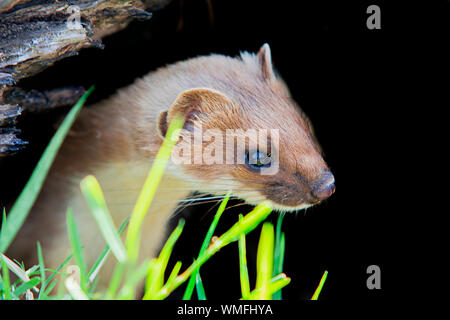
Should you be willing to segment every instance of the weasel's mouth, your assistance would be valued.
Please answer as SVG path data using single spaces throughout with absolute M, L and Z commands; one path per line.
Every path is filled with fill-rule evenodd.
M 321 202 L 321 201 L 307 194 L 301 192 L 288 190 L 289 191 L 265 193 L 265 198 L 272 203 L 274 208 L 287 211 L 295 211 L 310 207 L 317 204 Z
M 243 199 L 247 203 L 255 206 L 259 204 L 264 201 L 268 201 L 270 206 L 274 210 L 288 212 L 293 212 L 308 208 L 320 203 L 322 201 L 315 199 L 304 199 L 299 197 L 293 199 L 290 197 L 280 197 L 280 193 L 273 196 L 270 194 L 257 192 L 253 192 L 237 193 L 233 194 L 238 198 Z
M 296 204 L 283 204 L 267 197 L 263 200 L 257 201 L 252 201 L 252 199 L 250 198 L 244 199 L 248 204 L 255 205 L 255 206 L 259 204 L 263 201 L 268 201 L 270 206 L 273 210 L 287 212 L 293 212 L 302 210 L 313 206 L 316 204 L 320 203 L 320 201 L 318 201 L 314 203 L 303 202 Z
M 272 209 L 279 211 L 289 212 L 293 212 L 298 211 L 311 207 L 317 203 L 312 204 L 310 203 L 304 203 L 297 205 L 293 206 L 280 204 L 275 202 L 271 200 L 269 200 Z

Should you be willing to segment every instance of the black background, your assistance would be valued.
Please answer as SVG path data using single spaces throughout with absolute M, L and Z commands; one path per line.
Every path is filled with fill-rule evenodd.
M 336 178 L 336 193 L 323 204 L 295 214 L 289 214 L 284 218 L 283 231 L 287 234 L 285 272 L 293 280 L 283 291 L 284 299 L 310 299 L 325 269 L 330 274 L 320 298 L 324 300 L 358 299 L 365 300 L 402 296 L 407 290 L 400 285 L 407 262 L 404 257 L 411 244 L 402 234 L 406 217 L 413 213 L 402 204 L 408 186 L 403 178 L 409 174 L 404 162 L 404 150 L 408 144 L 403 126 L 408 120 L 411 109 L 405 97 L 415 90 L 411 78 L 424 65 L 430 63 L 430 44 L 449 39 L 440 37 L 443 18 L 448 16 L 448 4 L 439 8 L 406 2 L 352 1 L 344 4 L 339 1 L 212 1 L 213 19 L 209 16 L 206 0 L 181 1 L 175 1 L 163 10 L 155 12 L 151 20 L 133 23 L 123 31 L 104 39 L 105 49 L 83 49 L 78 56 L 65 59 L 35 77 L 21 81 L 18 85 L 30 89 L 45 89 L 67 85 L 97 86 L 89 101 L 101 99 L 135 79 L 164 64 L 212 52 L 235 55 L 242 51 L 256 52 L 263 43 L 270 43 L 274 66 L 285 80 L 297 102 L 311 119 L 329 165 Z M 53 132 L 52 122 L 61 112 L 54 112 L 53 116 L 27 117 L 21 124 L 24 139 L 30 139 L 30 148 L 18 155 L 7 159 L 2 165 L 3 177 L 7 177 L 8 187 L 2 183 L 2 202 L 17 195 Z M 237 243 L 225 248 L 203 267 L 201 273 L 208 299 L 240 298 Z M 210 204 L 189 207 L 172 221 L 172 227 L 180 216 L 188 221 L 173 254 L 187 266 L 197 254 L 213 216 Z M 366 286 L 366 268 L 373 263 L 381 267 L 381 290 L 368 290 Z M 366 26 L 366 7 L 377 3 L 381 9 L 381 30 L 368 30 Z M 216 233 L 220 234 L 236 222 L 238 213 L 247 213 L 252 207 L 238 206 L 239 210 L 226 210 Z M 253 288 L 257 241 L 260 235 L 258 229 L 248 236 L 248 256 Z M 184 286 L 171 297 L 180 298 Z

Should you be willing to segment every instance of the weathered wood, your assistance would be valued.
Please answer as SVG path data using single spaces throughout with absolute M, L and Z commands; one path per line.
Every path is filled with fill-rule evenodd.
M 51 110 L 52 109 L 63 106 L 72 105 L 76 103 L 86 90 L 82 87 L 66 87 L 43 91 L 32 90 L 27 92 L 21 89 L 16 87 L 4 93 L 4 101 L 10 105 L 21 105 L 23 113 L 39 113 Z
M 4 105 L 0 110 L 0 126 L 4 128 L 0 136 L 0 156 L 8 154 L 8 146 L 15 146 L 11 149 L 16 152 L 18 130 L 13 127 L 10 115 L 11 109 L 5 105 L 17 105 L 21 111 L 37 112 L 63 105 L 72 104 L 79 95 L 81 88 L 75 89 L 62 88 L 52 92 L 39 93 L 34 91 L 26 93 L 16 88 L 12 90 L 13 86 L 21 79 L 28 77 L 40 72 L 57 61 L 69 56 L 75 55 L 83 48 L 95 46 L 102 47 L 101 39 L 106 36 L 122 29 L 133 19 L 148 19 L 152 16 L 148 10 L 156 10 L 166 5 L 172 0 L 98 0 L 58 1 L 0 0 L 0 105 Z M 21 114 L 14 116 L 14 121 Z M 5 126 L 10 128 L 6 132 Z
M 0 157 L 12 154 L 22 149 L 28 143 L 22 140 L 17 136 L 20 134 L 20 130 L 14 127 L 18 116 L 20 116 L 22 112 L 22 108 L 17 105 L 12 105 L 8 104 L 0 105 Z
M 13 154 L 22 149 L 29 143 L 17 137 L 20 133 L 20 130 L 13 128 L 0 128 L 0 156 L 5 156 Z
M 0 1 L 0 71 L 10 75 L 13 81 L 29 76 L 41 71 L 56 61 L 68 56 L 73 55 L 82 48 L 93 46 L 101 46 L 101 38 L 123 28 L 134 18 L 147 19 L 151 18 L 151 13 L 145 11 L 146 5 L 144 1 L 126 1 L 122 0 L 102 1 L 83 0 L 79 1 L 33 1 Z M 14 7 L 6 11 L 12 4 Z
M 3 126 L 7 126 L 14 125 L 17 117 L 21 114 L 22 110 L 18 105 L 12 105 L 6 104 L 4 105 L 0 105 L 0 127 Z

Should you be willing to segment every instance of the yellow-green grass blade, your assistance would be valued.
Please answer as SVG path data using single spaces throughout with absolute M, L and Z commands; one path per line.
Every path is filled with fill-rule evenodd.
M 166 283 L 158 292 L 147 297 L 149 299 L 159 300 L 164 299 L 179 286 L 183 283 L 210 258 L 222 248 L 232 242 L 238 240 L 242 233 L 248 233 L 258 226 L 261 222 L 267 218 L 271 211 L 271 207 L 267 202 L 263 202 L 255 208 L 240 221 L 235 224 L 226 232 L 216 240 L 207 249 L 202 255 L 181 274 L 174 279 L 171 283 Z
M 263 293 L 266 294 L 271 295 L 276 292 L 280 290 L 290 283 L 291 279 L 287 277 L 283 272 L 282 274 L 278 275 L 272 279 L 262 287 L 258 288 L 254 290 L 249 294 L 247 299 L 241 299 L 244 300 L 255 300 L 260 299 L 260 298 Z
M 178 261 L 175 265 L 167 281 L 167 283 L 171 283 L 178 275 L 182 265 L 181 261 Z
M 239 255 L 240 275 L 241 291 L 243 299 L 247 299 L 249 297 L 250 291 L 250 286 L 249 279 L 247 262 L 246 253 L 246 239 L 245 234 L 241 234 L 238 244 L 239 250 Z M 241 213 L 239 216 L 240 222 L 243 218 L 243 216 Z
M 121 290 L 117 298 L 117 299 L 122 300 L 130 300 L 134 298 L 135 289 L 139 282 L 144 279 L 147 275 L 150 268 L 152 264 L 151 260 L 147 259 L 137 268 L 135 268 Z
M 327 278 L 328 272 L 329 271 L 325 271 L 324 274 L 323 274 L 318 286 L 315 291 L 311 299 L 312 300 L 318 300 L 318 298 L 321 292 Z
M 160 253 L 159 257 L 155 261 L 154 259 L 149 272 L 146 282 L 146 291 L 144 296 L 144 300 L 150 299 L 163 287 L 164 283 L 164 276 L 166 268 L 174 246 L 176 242 L 181 234 L 184 226 L 184 220 L 180 219 L 179 223 L 175 229 L 169 237 Z
M 274 243 L 274 229 L 272 224 L 267 222 L 263 224 L 261 232 L 260 240 L 258 245 L 257 258 L 257 276 L 255 289 L 259 290 L 259 294 L 255 297 L 260 300 L 272 300 L 272 292 L 266 289 L 269 287 L 267 285 L 270 281 L 272 277 L 273 273 L 273 265 Z
M 132 265 L 137 261 L 139 253 L 140 239 L 140 231 L 142 223 L 150 206 L 164 172 L 166 165 L 169 160 L 174 146 L 178 140 L 181 128 L 183 127 L 184 122 L 184 118 L 178 115 L 176 115 L 170 123 L 167 134 L 156 156 L 152 166 L 141 191 L 131 216 L 130 222 L 127 233 L 126 242 L 126 247 L 129 261 Z
M 122 275 L 125 268 L 125 264 L 121 263 L 118 263 L 115 268 L 112 278 L 111 278 L 107 292 L 106 298 L 110 300 L 115 296 L 118 289 L 120 285 L 122 279 Z
M 0 253 L 5 252 L 19 231 L 32 207 L 41 189 L 48 172 L 65 137 L 90 93 L 93 91 L 94 87 L 91 87 L 80 99 L 70 111 L 67 115 L 42 155 L 26 185 L 10 210 L 7 220 L 3 220 L 3 225 L 0 235 Z
M 81 180 L 80 187 L 83 195 L 86 200 L 90 210 L 104 238 L 118 261 L 123 263 L 126 259 L 126 253 L 125 248 L 120 238 L 106 204 L 103 193 L 97 180 L 94 176 L 90 175 Z
M 241 234 L 243 233 L 247 234 L 256 228 L 261 222 L 265 220 L 272 210 L 270 206 L 267 202 L 263 202 L 257 206 L 241 220 L 233 226 L 218 239 L 214 243 L 214 247 L 220 247 L 225 244 L 238 240 Z

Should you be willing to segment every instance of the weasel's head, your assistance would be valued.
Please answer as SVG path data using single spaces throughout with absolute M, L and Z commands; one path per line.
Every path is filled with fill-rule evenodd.
M 172 160 L 179 169 L 179 174 L 197 186 L 199 191 L 215 194 L 224 194 L 230 189 L 233 195 L 255 205 L 268 199 L 275 210 L 293 211 L 309 207 L 328 198 L 335 191 L 334 178 L 323 159 L 321 150 L 314 136 L 310 122 L 293 100 L 285 84 L 273 71 L 269 46 L 265 44 L 256 55 L 243 52 L 240 59 L 218 56 L 200 57 L 196 67 L 209 79 L 208 87 L 191 89 L 181 93 L 168 111 L 163 111 L 158 118 L 158 128 L 162 137 L 166 134 L 168 125 L 175 114 L 182 114 L 186 120 L 179 140 L 172 154 Z

